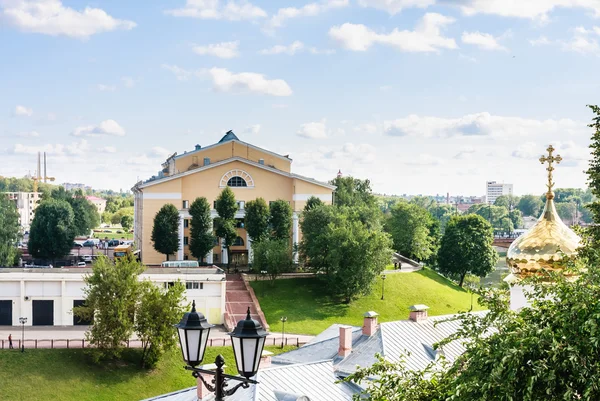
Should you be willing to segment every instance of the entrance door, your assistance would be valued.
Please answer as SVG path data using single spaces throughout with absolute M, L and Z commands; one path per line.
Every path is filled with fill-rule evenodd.
M 77 316 L 73 315 L 73 325 L 90 325 L 91 321 L 84 319 L 81 318 Z M 85 300 L 75 300 L 74 299 L 73 304 L 74 309 L 75 307 L 84 306 L 85 304 Z
M 248 264 L 248 255 L 246 251 L 232 251 L 232 258 L 231 265 L 235 267 L 247 266 Z
M 35 326 L 42 325 L 47 326 L 51 326 L 54 324 L 53 315 L 53 305 L 54 301 L 50 300 L 32 300 L 33 314 L 33 319 L 32 324 Z
M 8 326 L 12 325 L 12 301 L 8 300 L 3 300 L 1 301 L 0 302 L 0 326 L 4 326 L 4 325 Z

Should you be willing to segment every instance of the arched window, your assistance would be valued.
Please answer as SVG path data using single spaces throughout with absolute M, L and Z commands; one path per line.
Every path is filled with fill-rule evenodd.
M 244 240 L 240 237 L 238 236 L 232 245 L 233 246 L 244 246 Z
M 235 177 L 230 178 L 227 183 L 227 186 L 232 187 L 246 187 L 248 186 L 246 182 L 243 178 L 238 176 L 233 176 Z

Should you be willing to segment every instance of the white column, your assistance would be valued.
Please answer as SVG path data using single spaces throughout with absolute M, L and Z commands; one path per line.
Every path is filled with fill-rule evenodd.
M 246 243 L 248 254 L 248 263 L 252 263 L 253 261 L 252 241 L 251 237 L 248 234 L 248 232 L 246 232 Z
M 179 236 L 179 248 L 177 254 L 177 259 L 179 260 L 183 260 L 184 258 L 184 219 L 182 214 L 180 212 L 179 232 L 178 230 Z
M 212 247 L 206 257 L 206 261 L 208 264 L 212 264 L 213 262 L 213 249 Z M 211 222 L 209 231 L 212 235 L 213 231 L 213 220 L 211 217 Z
M 228 258 L 227 249 L 225 246 L 225 239 L 222 239 L 221 248 L 222 257 L 221 259 L 223 264 L 227 264 L 228 262 Z
M 297 247 L 299 237 L 298 233 L 299 227 L 299 221 L 297 213 L 294 212 L 292 217 L 293 221 L 293 245 Z M 298 263 L 298 253 L 294 253 L 294 263 Z

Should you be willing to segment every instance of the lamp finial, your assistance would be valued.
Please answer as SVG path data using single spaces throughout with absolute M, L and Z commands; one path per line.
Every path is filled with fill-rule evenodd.
M 196 308 L 195 301 L 194 299 L 192 305 L 192 311 L 190 312 L 194 313 L 196 312 Z
M 247 312 L 246 320 L 251 320 L 251 316 L 250 307 L 248 307 Z

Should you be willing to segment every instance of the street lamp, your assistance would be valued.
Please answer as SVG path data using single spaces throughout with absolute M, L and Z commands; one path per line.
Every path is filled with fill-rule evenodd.
M 382 276 L 381 274 L 382 282 L 382 293 L 381 300 L 384 300 L 384 294 L 385 282 L 386 276 L 384 273 Z
M 254 376 L 258 370 L 261 356 L 264 346 L 265 338 L 268 334 L 257 321 L 253 320 L 250 315 L 250 308 L 248 308 L 246 319 L 239 321 L 235 329 L 230 333 L 237 369 L 241 377 L 224 374 L 225 361 L 221 354 L 215 358 L 216 371 L 205 370 L 197 367 L 203 360 L 211 326 L 202 314 L 195 310 L 195 300 L 192 305 L 192 311 L 185 313 L 179 324 L 175 326 L 178 330 L 179 340 L 182 352 L 183 359 L 186 364 L 185 369 L 190 370 L 195 378 L 199 378 L 207 389 L 215 394 L 215 401 L 223 401 L 224 397 L 232 395 L 240 388 L 247 388 L 252 384 L 259 383 L 249 378 Z M 203 375 L 215 376 L 211 385 L 204 379 Z M 236 381 L 241 382 L 230 389 L 226 389 L 230 381 Z
M 285 331 L 285 322 L 287 321 L 287 317 L 283 316 L 280 318 L 280 322 L 281 320 L 283 326 L 282 329 L 282 343 L 281 347 L 283 350 L 284 345 Z
M 22 333 L 21 348 L 21 352 L 24 352 L 24 325 L 25 325 L 27 321 L 27 317 L 20 317 L 19 320 L 19 322 L 22 326 Z

